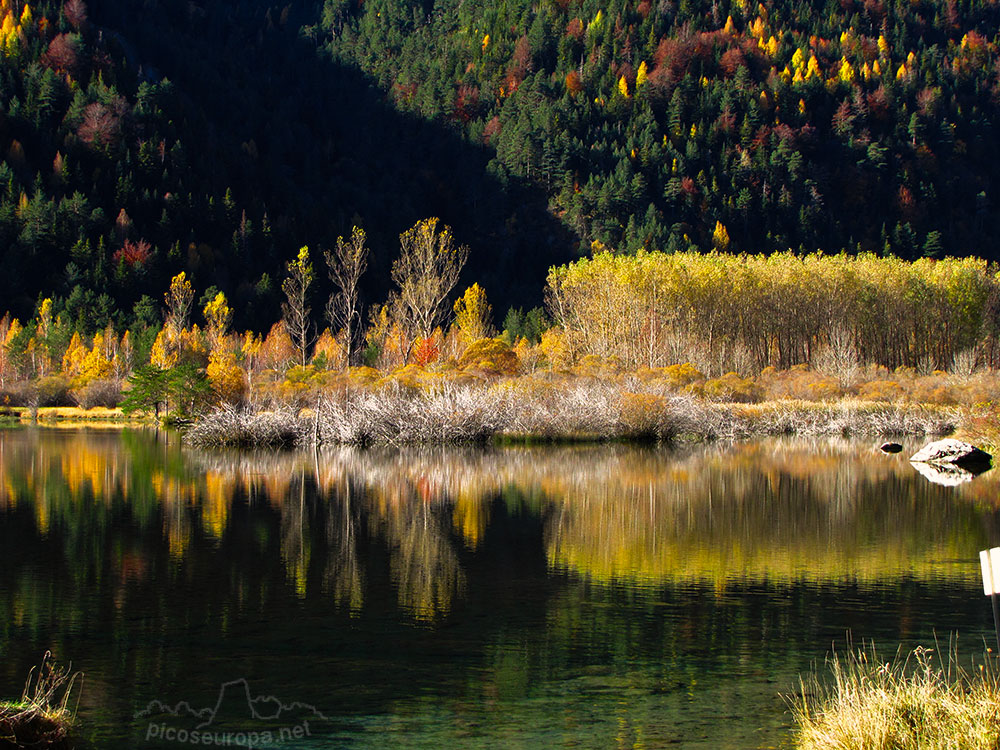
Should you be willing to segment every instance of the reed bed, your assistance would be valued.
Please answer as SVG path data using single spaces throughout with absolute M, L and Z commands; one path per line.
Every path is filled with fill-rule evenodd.
M 801 695 L 790 700 L 797 725 L 795 740 L 799 750 L 994 750 L 1000 746 L 1000 676 L 993 655 L 987 654 L 984 662 L 968 671 L 961 666 L 956 649 L 953 645 L 942 658 L 935 660 L 935 650 L 919 647 L 905 654 L 899 651 L 891 662 L 882 661 L 873 648 L 850 652 L 847 656 L 835 655 L 827 660 L 832 679 L 824 680 L 815 675 L 803 683 Z
M 945 434 L 953 429 L 959 416 L 955 409 L 900 403 L 845 401 L 830 403 L 784 401 L 761 404 L 720 404 L 637 381 L 621 383 L 582 378 L 574 381 L 514 380 L 491 383 L 447 383 L 424 389 L 392 385 L 321 393 L 310 408 L 300 411 L 290 405 L 220 406 L 202 417 L 188 432 L 188 441 L 197 446 L 401 445 L 423 443 L 447 444 L 485 442 L 495 438 L 564 441 L 622 440 L 655 441 L 733 439 L 775 434 L 880 436 Z

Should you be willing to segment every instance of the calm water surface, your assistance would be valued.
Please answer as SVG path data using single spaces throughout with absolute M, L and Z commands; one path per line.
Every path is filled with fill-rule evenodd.
M 991 612 L 979 579 L 977 550 L 1000 542 L 997 471 L 956 488 L 939 487 L 916 473 L 902 455 L 886 456 L 861 443 L 772 441 L 673 451 L 660 448 L 594 447 L 281 453 L 214 453 L 184 449 L 173 436 L 153 432 L 25 429 L 0 432 L 0 695 L 17 696 L 29 669 L 46 649 L 85 673 L 79 709 L 83 748 L 183 748 L 191 744 L 299 748 L 742 748 L 788 747 L 790 718 L 782 697 L 837 643 L 874 639 L 887 653 L 957 631 L 971 653 L 992 635 Z

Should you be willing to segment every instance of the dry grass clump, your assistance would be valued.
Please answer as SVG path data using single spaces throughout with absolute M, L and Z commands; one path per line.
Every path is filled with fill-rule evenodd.
M 77 679 L 82 673 L 72 673 L 70 668 L 57 667 L 51 660 L 51 653 L 47 651 L 43 657 L 41 666 L 30 670 L 20 701 L 0 702 L 0 748 L 22 748 L 27 747 L 50 748 L 71 748 L 68 732 L 75 714 L 69 707 L 70 696 Z
M 194 445 L 205 447 L 226 447 L 267 446 L 272 447 L 291 446 L 302 442 L 301 436 L 306 424 L 299 418 L 295 409 L 288 406 L 278 406 L 262 410 L 252 406 L 223 404 L 197 420 L 186 434 L 186 438 Z
M 795 734 L 796 746 L 803 750 L 994 750 L 1000 746 L 1000 681 L 992 656 L 970 673 L 960 666 L 955 647 L 949 650 L 945 663 L 934 665 L 930 649 L 918 647 L 904 656 L 898 653 L 892 662 L 882 662 L 873 649 L 853 651 L 846 657 L 834 656 L 828 661 L 833 681 L 824 681 L 815 675 L 802 685 L 801 695 L 790 700 L 797 727 Z

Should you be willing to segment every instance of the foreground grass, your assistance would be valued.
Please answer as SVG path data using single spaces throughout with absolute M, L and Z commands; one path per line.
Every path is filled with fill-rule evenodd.
M 59 749 L 73 747 L 68 736 L 74 718 L 69 706 L 70 696 L 79 674 L 55 665 L 51 660 L 51 654 L 46 651 L 40 667 L 32 668 L 19 701 L 0 702 L 0 749 L 13 748 L 42 748 Z
M 815 675 L 803 685 L 801 695 L 791 701 L 797 727 L 795 734 L 796 748 L 806 750 L 996 750 L 1000 745 L 1000 679 L 993 655 L 987 654 L 985 663 L 970 672 L 961 667 L 955 650 L 950 648 L 945 658 L 935 660 L 933 650 L 920 647 L 905 655 L 898 653 L 892 662 L 882 662 L 873 649 L 851 652 L 847 657 L 836 655 L 828 660 L 832 679 L 824 681 Z

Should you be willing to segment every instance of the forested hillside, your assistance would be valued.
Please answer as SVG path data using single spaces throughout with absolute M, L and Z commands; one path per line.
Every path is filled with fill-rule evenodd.
M 142 3 L 4 0 L 0 7 L 3 49 L 0 55 L 0 243 L 4 272 L 0 279 L 0 308 L 28 318 L 44 296 L 53 298 L 51 313 L 72 329 L 93 333 L 110 321 L 119 330 L 157 329 L 162 319 L 160 299 L 172 276 L 183 270 L 205 294 L 201 304 L 222 290 L 232 302 L 237 325 L 266 330 L 277 314 L 285 265 L 303 244 L 321 252 L 355 225 L 366 227 L 373 253 L 364 283 L 369 303 L 384 298 L 401 231 L 434 214 L 455 228 L 457 239 L 473 248 L 466 274 L 488 285 L 501 305 L 523 299 L 538 303 L 547 266 L 567 259 L 573 245 L 569 232 L 546 211 L 544 195 L 486 177 L 489 148 L 468 143 L 451 129 L 395 111 L 362 74 L 332 62 L 300 26 L 320 18 L 321 3 L 309 1 L 282 8 L 253 0 L 241 3 L 152 0 Z M 316 293 L 319 312 L 327 290 L 321 277 Z
M 441 121 L 496 151 L 489 169 L 502 180 L 524 177 L 547 191 L 552 211 L 589 244 L 595 240 L 618 249 L 726 248 L 752 252 L 782 249 L 871 250 L 909 258 L 955 254 L 1000 255 L 997 235 L 989 231 L 997 219 L 997 59 L 998 5 L 982 0 L 828 0 L 824 2 L 757 2 L 753 0 L 443 0 L 434 3 L 394 0 L 326 0 L 321 30 L 334 57 L 371 74 L 399 109 Z

